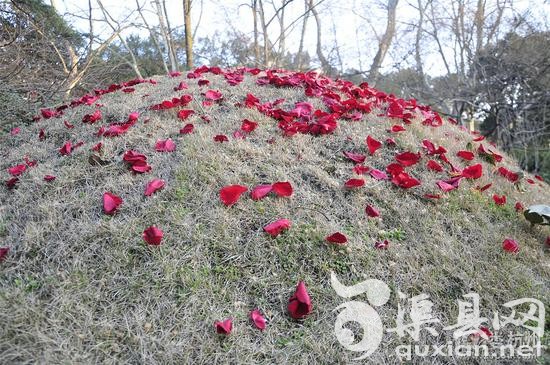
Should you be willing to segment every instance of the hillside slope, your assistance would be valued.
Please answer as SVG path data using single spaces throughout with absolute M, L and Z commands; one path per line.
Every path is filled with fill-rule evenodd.
M 348 300 L 337 295 L 330 283 L 331 271 L 347 286 L 370 278 L 384 281 L 392 291 L 388 303 L 376 308 L 386 329 L 396 326 L 400 291 L 409 297 L 426 292 L 433 303 L 434 316 L 442 322 L 436 337 L 423 330 L 420 342 L 443 344 L 451 333 L 441 328 L 457 322 L 458 300 L 471 291 L 480 294 L 481 315 L 488 318 L 506 302 L 528 296 L 549 303 L 548 227 L 531 227 L 514 205 L 549 204 L 550 192 L 548 184 L 528 174 L 514 174 L 516 163 L 475 134 L 463 130 L 426 108 L 367 87 L 310 74 L 200 68 L 190 75 L 159 76 L 151 80 L 135 80 L 91 93 L 68 106 L 43 111 L 34 124 L 22 128 L 1 141 L 0 152 L 0 247 L 9 248 L 0 264 L 0 359 L 5 363 L 331 363 L 346 362 L 362 354 L 344 349 L 334 335 L 335 309 Z M 302 321 L 290 318 L 287 306 L 299 280 L 305 283 L 314 309 Z M 374 363 L 396 363 L 395 347 L 413 340 L 386 332 L 379 348 L 368 359 Z M 250 193 L 257 186 L 289 181 L 291 191 L 252 200 Z M 233 204 L 221 201 L 220 190 L 235 184 L 249 189 Z M 142 232 L 152 225 L 164 232 L 160 245 L 146 244 Z M 274 238 L 263 227 L 281 218 L 290 221 L 290 227 Z M 232 317 L 234 329 L 229 336 L 217 335 L 213 322 Z M 267 328 L 261 332 L 250 321 L 249 312 L 257 307 L 267 320 Z M 145 197 L 145 187 L 154 179 L 163 179 L 165 187 Z M 347 236 L 347 244 L 331 244 L 324 239 L 337 231 Z M 509 237 L 520 245 L 517 254 L 503 249 L 503 241 Z M 121 206 L 109 200 L 104 208 L 103 195 L 108 192 L 122 198 Z M 506 196 L 506 202 L 497 206 L 492 195 Z M 461 359 L 436 358 L 437 363 L 457 362 Z M 367 303 L 366 293 L 353 299 Z M 386 239 L 387 248 L 374 247 Z

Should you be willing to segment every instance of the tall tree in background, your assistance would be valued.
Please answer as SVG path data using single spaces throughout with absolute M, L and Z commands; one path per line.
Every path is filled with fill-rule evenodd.
M 139 0 L 136 0 L 136 4 L 137 10 L 142 20 L 145 27 L 148 31 L 153 44 L 159 55 L 163 54 L 158 38 L 155 31 L 149 24 L 149 23 L 144 15 L 143 8 L 143 6 L 139 4 Z M 164 57 L 161 57 L 161 61 L 165 72 L 168 75 L 169 71 L 166 61 Z
M 175 46 L 171 32 L 170 32 L 168 20 L 165 13 L 165 0 L 154 0 L 155 5 L 160 28 L 164 41 L 170 63 L 170 71 L 178 71 L 178 64 L 176 55 Z
M 186 61 L 186 67 L 189 69 L 193 68 L 193 34 L 191 24 L 191 0 L 183 0 L 184 18 L 185 43 Z
M 394 37 L 396 28 L 396 11 L 398 0 L 388 0 L 387 5 L 387 19 L 385 32 L 379 41 L 378 50 L 373 60 L 369 73 L 369 81 L 375 84 L 380 74 L 380 69 Z

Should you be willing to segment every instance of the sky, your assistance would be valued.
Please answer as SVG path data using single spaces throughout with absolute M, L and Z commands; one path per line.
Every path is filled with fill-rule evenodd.
M 314 0 L 314 3 L 321 2 L 318 8 L 322 22 L 322 35 L 325 55 L 335 55 L 334 50 L 337 44 L 344 65 L 343 70 L 352 68 L 368 70 L 378 46 L 378 37 L 382 35 L 385 29 L 386 15 L 382 0 Z M 253 37 L 253 22 L 248 0 L 192 0 L 192 21 L 197 30 L 197 38 L 212 36 L 216 31 L 224 35 L 233 28 Z M 383 71 L 390 71 L 401 66 L 414 64 L 409 39 L 413 36 L 411 25 L 416 19 L 416 12 L 410 3 L 416 4 L 416 0 L 400 0 L 397 10 L 398 32 L 404 39 L 396 39 L 402 46 L 391 50 L 385 61 Z M 127 21 L 140 21 L 135 0 L 103 0 L 103 4 L 113 17 L 122 22 L 130 14 L 134 13 Z M 549 29 L 548 20 L 550 16 L 550 0 L 514 0 L 514 7 L 519 11 L 531 10 L 545 28 Z M 57 0 L 58 13 L 87 15 L 87 0 Z M 168 15 L 172 28 L 183 28 L 183 0 L 166 0 Z M 288 26 L 304 12 L 303 0 L 295 0 L 286 7 L 285 22 Z M 443 64 L 428 49 L 425 55 L 426 71 L 433 75 L 444 73 Z M 297 52 L 301 25 L 301 20 L 288 30 L 286 45 L 291 52 Z M 316 31 L 314 19 L 309 18 L 305 40 L 305 46 L 311 55 L 315 55 Z M 157 25 L 158 21 L 151 0 L 138 0 L 144 7 L 144 13 L 150 25 Z M 88 31 L 88 21 L 70 16 L 71 22 L 78 30 Z M 278 22 L 274 21 L 268 29 L 269 37 L 272 41 L 278 38 L 279 32 Z M 110 34 L 110 29 L 105 23 L 95 22 L 96 32 L 106 35 Z M 136 32 L 145 37 L 149 36 L 146 30 L 138 31 L 134 28 L 126 31 L 125 35 Z M 101 15 L 96 3 L 92 0 L 95 18 Z M 269 18 L 274 12 L 273 7 L 266 5 L 266 12 Z M 278 5 L 282 0 L 273 0 Z

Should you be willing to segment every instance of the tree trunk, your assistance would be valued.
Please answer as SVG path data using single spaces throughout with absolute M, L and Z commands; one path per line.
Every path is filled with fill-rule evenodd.
M 388 50 L 395 34 L 396 22 L 396 8 L 399 0 L 388 0 L 387 13 L 387 21 L 386 28 L 385 32 L 380 41 L 377 53 L 374 58 L 370 69 L 369 78 L 374 85 L 379 76 L 379 71 Z
M 258 20 L 258 0 L 253 0 L 252 3 L 253 22 L 254 30 L 254 52 L 255 64 L 259 64 L 260 55 L 259 44 Z
M 180 67 L 179 66 L 177 55 L 177 45 L 173 38 L 173 34 L 169 19 L 168 14 L 166 7 L 166 0 L 162 0 L 162 4 L 164 16 L 166 21 L 168 40 L 170 44 L 170 49 L 172 53 L 172 57 L 175 62 L 175 66 L 176 70 Z
M 186 61 L 186 65 L 189 70 L 194 67 L 193 62 L 193 37 L 191 23 L 191 0 L 183 0 L 184 12 L 184 17 L 185 39 Z
M 260 17 L 263 35 L 263 58 L 264 66 L 265 68 L 269 68 L 269 50 L 268 46 L 269 42 L 267 30 L 267 25 L 266 25 L 264 8 L 262 0 L 257 0 L 259 1 Z
M 415 43 L 415 56 L 416 68 L 421 78 L 422 87 L 426 84 L 421 54 L 421 40 L 423 29 L 424 15 L 425 9 L 422 4 L 422 0 L 418 0 L 418 4 L 419 18 L 416 32 Z
M 286 46 L 284 20 L 285 8 L 285 4 L 283 4 L 283 6 L 281 10 L 281 14 L 279 17 L 280 32 L 279 43 L 279 51 L 280 57 L 284 58 L 286 50 Z
M 133 69 L 136 75 L 139 79 L 143 78 L 140 71 L 135 55 L 133 51 L 129 46 L 126 41 L 122 36 L 120 32 L 120 26 L 118 22 L 109 14 L 100 0 L 96 0 L 104 16 L 105 21 L 113 31 L 113 33 L 117 36 L 128 52 L 129 56 L 130 54 L 131 61 L 127 61 L 128 65 Z M 117 26 L 116 28 L 112 23 L 113 21 Z
M 157 10 L 157 15 L 159 19 L 159 24 L 162 36 L 163 36 L 167 51 L 167 53 L 170 63 L 170 67 L 171 71 L 177 71 L 177 66 L 173 51 L 172 50 L 172 46 L 168 32 L 166 28 L 166 24 L 165 22 L 163 10 L 159 0 L 154 0 Z
M 136 4 L 138 12 L 143 20 L 144 24 L 149 32 L 150 36 L 155 47 L 160 56 L 162 61 L 163 67 L 167 75 L 169 72 L 169 70 L 161 48 L 158 40 L 153 30 L 149 25 L 146 19 L 143 14 L 143 13 L 139 4 L 139 0 L 136 0 Z
M 305 13 L 303 17 L 302 29 L 301 30 L 301 35 L 299 43 L 299 47 L 298 49 L 296 63 L 298 70 L 301 70 L 303 66 L 302 64 L 303 60 L 303 51 L 304 41 L 307 23 L 307 21 L 309 17 L 309 5 L 308 0 L 304 0 L 305 9 Z
M 321 27 L 321 23 L 319 15 L 317 11 L 313 5 L 313 0 L 309 0 L 309 9 L 312 13 L 316 23 L 317 33 L 316 52 L 322 67 L 323 71 L 330 75 L 332 72 L 332 68 L 324 55 L 322 51 L 322 47 L 321 34 L 322 34 Z

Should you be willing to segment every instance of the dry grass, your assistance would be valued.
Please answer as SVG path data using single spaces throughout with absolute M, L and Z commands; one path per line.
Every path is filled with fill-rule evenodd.
M 352 175 L 352 164 L 341 155 L 344 150 L 366 151 L 365 138 L 369 133 L 381 140 L 394 122 L 373 112 L 358 122 L 341 121 L 334 135 L 281 137 L 276 123 L 255 110 L 233 107 L 251 91 L 264 102 L 285 97 L 284 109 L 306 99 L 303 90 L 256 86 L 252 76 L 236 87 L 228 87 L 222 77 L 208 74 L 212 89 L 220 89 L 226 98 L 221 104 L 205 109 L 213 122 L 206 124 L 196 114 L 188 120 L 196 125 L 193 135 L 177 135 L 183 124 L 172 111 L 146 111 L 146 106 L 183 93 L 171 91 L 180 80 L 157 76 L 158 85 L 138 84 L 134 94 L 113 93 L 102 97 L 103 113 L 121 121 L 132 111 L 142 111 L 139 123 L 123 136 L 104 140 L 104 158 L 113 162 L 103 168 L 88 164 L 89 148 L 99 141 L 93 134 L 99 127 L 81 124 L 81 117 L 95 109 L 87 106 L 69 110 L 64 118 L 45 120 L 3 140 L 0 146 L 2 181 L 7 178 L 6 168 L 22 161 L 24 154 L 40 163 L 24 174 L 16 190 L 0 187 L 0 245 L 10 245 L 10 255 L 0 266 L 0 363 L 304 363 L 345 363 L 358 355 L 344 350 L 333 335 L 335 308 L 346 300 L 338 297 L 329 284 L 330 271 L 335 270 L 343 283 L 352 284 L 369 277 L 384 280 L 392 289 L 391 301 L 379 311 L 387 328 L 396 326 L 397 289 L 409 295 L 429 293 L 439 318 L 448 325 L 456 322 L 457 300 L 472 290 L 481 294 L 482 314 L 488 316 L 507 301 L 530 296 L 549 303 L 550 264 L 543 243 L 549 228 L 532 227 L 512 209 L 516 200 L 527 205 L 550 202 L 548 184 L 526 185 L 527 191 L 520 193 L 509 182 L 489 171 L 493 168 L 484 162 L 484 176 L 474 183 L 464 181 L 460 189 L 435 202 L 421 198 L 424 193 L 438 191 L 434 183 L 440 178 L 421 163 L 407 170 L 424 184 L 408 191 L 368 178 L 367 186 L 356 191 L 344 191 L 343 184 Z M 399 150 L 419 151 L 423 137 L 445 146 L 453 157 L 472 138 L 448 123 L 440 128 L 424 127 L 417 121 L 396 138 L 397 147 L 381 149 L 365 163 L 382 170 Z M 223 185 L 240 184 L 250 186 L 278 181 L 291 181 L 296 192 L 290 199 L 270 197 L 257 202 L 245 197 L 230 209 L 219 203 L 218 192 Z M 286 313 L 286 303 L 298 280 L 306 280 L 315 312 L 302 323 L 292 321 Z M 150 174 L 132 175 L 122 161 L 122 153 L 130 148 L 146 154 L 153 169 Z M 212 141 L 215 134 L 231 134 L 245 117 L 261 123 L 248 139 L 219 144 Z M 397 363 L 394 350 L 400 339 L 387 333 L 380 349 L 368 359 L 373 363 Z M 102 214 L 101 195 L 108 190 L 125 199 L 120 212 L 113 217 Z M 283 216 L 294 223 L 288 232 L 272 240 L 261 230 L 264 225 Z M 147 247 L 140 238 L 143 229 L 153 224 L 165 230 L 165 238 L 161 247 Z M 251 326 L 246 316 L 256 306 L 266 314 L 269 326 L 263 334 Z M 335 249 L 324 244 L 324 237 L 337 230 L 350 238 L 349 249 Z M 233 316 L 235 332 L 225 339 L 215 335 L 213 321 Z M 143 196 L 144 186 L 153 176 L 167 180 L 167 187 L 148 199 Z M 178 145 L 175 153 L 154 153 L 154 141 L 171 136 Z M 61 157 L 56 151 L 67 140 L 86 142 L 70 156 Z M 500 246 L 505 237 L 514 237 L 522 248 L 518 256 L 504 252 Z M 381 210 L 382 220 L 367 219 L 363 209 L 368 202 Z M 196 98 L 190 106 L 200 111 L 201 90 L 191 79 L 189 92 Z M 390 236 L 391 246 L 386 252 L 373 249 L 374 241 Z M 508 206 L 494 207 L 490 194 L 507 194 Z M 482 195 L 470 189 L 493 181 L 492 189 Z M 48 138 L 41 143 L 37 139 L 39 127 L 45 127 Z M 58 176 L 51 184 L 41 179 L 46 173 Z M 69 120 L 77 127 L 66 130 L 62 120 Z M 518 168 L 508 158 L 503 165 Z M 429 337 L 422 341 L 445 343 Z M 321 107 L 320 100 L 310 99 L 316 106 Z M 441 363 L 459 362 L 442 358 Z M 265 142 L 275 136 L 275 144 Z

